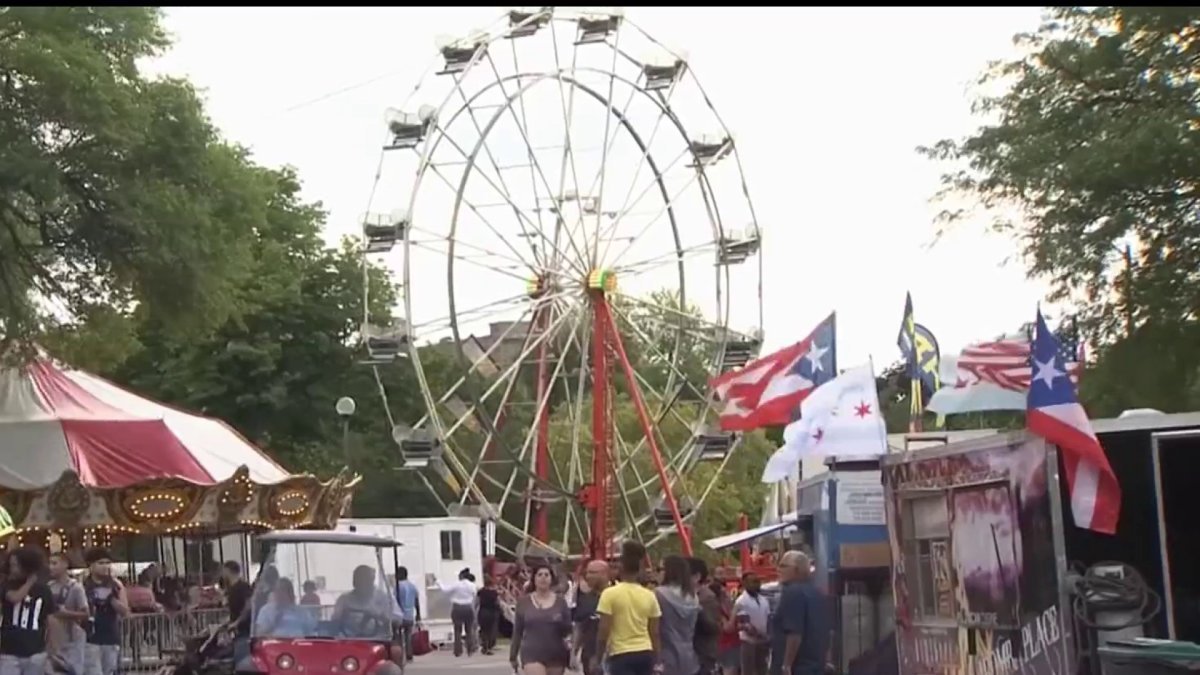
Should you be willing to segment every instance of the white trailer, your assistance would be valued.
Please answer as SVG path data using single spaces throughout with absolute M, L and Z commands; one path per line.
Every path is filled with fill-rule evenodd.
M 438 587 L 434 580 L 449 581 L 456 579 L 461 569 L 468 568 L 482 583 L 484 525 L 478 517 L 445 517 L 440 518 L 345 518 L 339 520 L 335 529 L 391 537 L 402 544 L 399 550 L 399 564 L 407 568 L 409 578 L 418 588 L 423 623 L 434 643 L 453 640 L 449 599 Z M 352 572 L 353 562 L 346 561 L 344 570 L 339 571 L 348 578 Z

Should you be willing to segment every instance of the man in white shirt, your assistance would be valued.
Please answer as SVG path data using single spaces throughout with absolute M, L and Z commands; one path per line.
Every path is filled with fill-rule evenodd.
M 768 599 L 761 595 L 761 583 L 756 573 L 748 572 L 743 575 L 742 581 L 743 593 L 735 600 L 734 612 L 739 630 L 741 675 L 766 675 L 769 652 L 769 629 L 770 605 Z
M 445 583 L 435 580 L 439 588 L 449 597 L 451 604 L 451 617 L 454 633 L 454 653 L 456 657 L 462 655 L 465 637 L 467 655 L 472 656 L 476 650 L 476 622 L 475 605 L 477 597 L 477 589 L 469 569 L 464 568 L 459 574 L 457 581 Z

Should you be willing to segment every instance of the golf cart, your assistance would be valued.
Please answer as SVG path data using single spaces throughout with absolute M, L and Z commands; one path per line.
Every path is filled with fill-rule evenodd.
M 283 675 L 312 672 L 372 675 L 402 675 L 404 663 L 403 648 L 398 648 L 393 624 L 400 617 L 392 589 L 400 544 L 393 539 L 350 532 L 297 530 L 272 532 L 258 537 L 261 548 L 261 567 L 255 583 L 249 657 L 236 659 L 236 672 L 263 675 Z

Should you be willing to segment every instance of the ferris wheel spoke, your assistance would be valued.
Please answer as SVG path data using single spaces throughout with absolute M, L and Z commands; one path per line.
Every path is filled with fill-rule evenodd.
M 504 421 L 507 408 L 518 381 L 518 377 L 513 377 L 508 382 L 501 400 L 492 419 L 491 424 L 476 456 L 476 462 L 470 479 L 473 483 L 480 472 L 492 449 L 492 444 Z M 513 470 L 509 483 L 503 486 L 504 493 L 501 499 L 500 511 L 502 511 L 505 498 L 517 473 Z M 539 324 L 542 314 L 547 311 L 549 306 L 539 306 L 534 313 L 533 324 Z M 523 340 L 522 349 L 527 346 L 534 333 L 528 330 Z M 485 472 L 486 479 L 495 484 L 500 485 L 492 477 Z M 466 493 L 463 494 L 463 503 L 465 503 Z M 517 461 L 523 461 L 523 452 L 521 458 Z
M 646 259 L 633 263 L 628 263 L 612 269 L 622 274 L 622 278 L 639 275 L 668 265 L 672 265 L 716 250 L 716 242 L 708 242 Z
M 514 265 L 520 266 L 533 270 L 525 260 L 511 257 L 475 244 L 465 242 L 460 239 L 456 241 L 455 246 L 461 246 L 476 251 L 482 256 L 486 256 L 490 259 L 499 259 Z M 429 246 L 435 242 L 448 244 L 448 237 L 435 232 L 414 226 L 409 226 L 412 232 L 429 236 L 432 239 L 424 240 L 416 240 L 420 245 Z M 459 255 L 460 258 L 471 258 L 476 256 Z
M 579 192 L 579 183 L 577 166 L 572 139 L 576 86 L 571 86 L 568 94 L 564 94 L 565 82 L 560 58 L 557 31 L 551 31 L 555 71 L 557 76 L 558 94 L 564 127 L 564 144 L 560 167 L 558 197 L 564 197 L 566 187 L 567 169 L 569 165 L 576 198 L 582 198 L 589 196 Z M 584 267 L 589 267 L 586 253 L 588 246 L 586 235 L 586 228 L 581 228 L 580 234 L 583 239 L 583 248 L 580 250 L 573 237 L 574 224 L 566 227 L 562 215 L 561 202 L 555 202 L 558 216 L 555 231 L 556 241 L 565 228 L 568 240 L 572 247 L 580 256 Z M 577 65 L 578 45 L 572 45 L 570 72 L 574 73 Z
M 539 159 L 533 151 L 533 146 L 526 129 L 520 122 L 513 108 L 512 97 L 523 97 L 524 92 L 528 85 L 518 85 L 517 91 L 510 95 L 495 63 L 489 55 L 488 60 L 496 76 L 501 95 L 506 99 L 507 103 L 504 107 L 512 118 L 523 141 L 531 154 L 534 170 L 543 187 L 555 202 L 559 220 L 562 216 L 561 206 L 563 195 L 554 193 L 549 181 Z M 582 252 L 576 247 L 575 253 L 581 256 L 579 262 L 582 269 L 589 269 L 588 260 L 586 253 L 586 237 L 584 243 L 585 247 Z M 569 242 L 574 247 L 574 240 L 569 237 Z
M 410 245 L 416 248 L 446 254 L 449 258 L 514 279 L 523 283 L 528 283 L 530 276 L 523 275 L 516 271 L 522 269 L 522 265 L 499 266 L 482 262 L 475 257 L 466 255 L 456 254 L 451 255 L 448 250 L 442 250 L 435 248 L 435 244 L 445 245 L 447 249 L 451 248 L 451 244 L 443 240 L 429 240 L 425 241 L 410 241 Z
M 616 75 L 617 57 L 619 53 L 620 30 L 614 33 L 612 61 L 610 68 L 608 94 L 605 101 L 607 105 L 607 112 L 605 119 L 604 141 L 599 172 L 599 187 L 596 198 L 596 222 L 595 226 L 596 236 L 594 243 L 595 248 L 591 253 L 591 264 L 593 268 L 599 266 L 600 240 L 600 235 L 603 218 L 604 190 L 608 173 L 606 169 L 609 150 L 609 135 L 614 111 L 613 100 Z M 584 226 L 583 231 L 588 229 Z
M 715 340 L 714 336 L 725 332 L 725 328 L 720 324 L 688 313 L 676 308 L 648 301 L 637 296 L 621 293 L 618 288 L 614 293 L 620 300 L 633 303 L 654 312 L 672 315 L 684 321 L 706 329 L 712 331 L 706 338 L 711 341 Z M 681 324 L 667 323 L 664 325 L 674 326 L 678 329 Z
M 491 301 L 481 305 L 459 311 L 454 314 L 442 316 L 409 325 L 410 330 L 414 331 L 426 328 L 440 328 L 444 326 L 449 326 L 451 321 L 457 318 L 460 322 L 475 321 L 498 313 L 510 311 L 522 302 L 528 303 L 529 299 L 527 294 L 522 294 Z
M 515 378 L 520 371 L 521 367 L 529 357 L 532 352 L 544 342 L 552 342 L 565 323 L 565 319 L 569 317 L 569 314 L 564 314 L 553 320 L 548 328 L 537 335 L 523 351 L 478 398 L 466 411 L 444 434 L 448 437 L 464 425 L 466 419 L 471 418 L 473 413 L 503 384 L 510 378 Z
M 672 380 L 677 376 L 682 381 L 673 396 L 678 397 L 685 388 L 689 389 L 696 395 L 699 400 L 709 402 L 707 407 L 711 409 L 712 405 L 710 396 L 695 385 L 687 375 L 681 371 L 677 365 L 678 356 L 673 358 L 668 354 L 649 336 L 624 312 L 618 308 L 612 307 L 612 312 L 631 328 L 641 343 L 653 351 L 668 367 L 672 372 Z M 650 304 L 656 309 L 668 309 L 655 304 Z M 682 317 L 691 318 L 684 314 L 680 313 Z M 672 327 L 678 327 L 673 324 L 666 324 Z
M 642 170 L 648 163 L 651 148 L 663 121 L 667 116 L 668 102 L 676 87 L 676 82 L 672 82 L 665 96 L 660 95 L 661 107 L 648 137 L 644 143 L 643 151 L 634 172 L 627 191 L 617 212 L 619 214 L 626 213 L 630 208 L 630 199 L 641 175 Z M 606 260 L 614 237 L 607 237 L 605 245 L 605 249 L 599 256 L 598 260 Z M 664 173 L 668 172 L 681 158 L 687 155 L 689 151 L 686 147 L 684 152 L 677 158 L 670 163 Z M 637 91 L 635 88 L 631 93 L 622 114 L 624 116 Z M 610 234 L 615 235 L 617 223 L 615 219 L 613 224 L 607 229 Z M 593 185 L 598 181 L 602 181 L 603 168 L 593 180 Z M 615 135 L 610 143 L 615 142 Z M 655 185 L 652 180 L 651 186 Z
M 533 148 L 527 145 L 526 149 L 529 162 L 529 177 L 535 205 L 540 204 L 539 190 L 533 163 L 535 158 Z M 510 40 L 513 69 L 514 73 L 521 73 L 515 40 Z M 523 128 L 528 129 L 528 118 L 525 98 L 521 97 L 520 102 L 521 124 Z M 544 233 L 545 229 L 541 209 L 535 209 L 538 221 L 537 232 Z M 547 267 L 552 269 L 556 268 L 557 260 L 550 260 Z M 553 253 L 557 254 L 558 250 L 554 249 Z M 496 68 L 493 63 L 493 71 Z M 518 80 L 518 87 L 521 81 Z
M 642 235 L 649 231 L 650 227 L 657 223 L 659 218 L 671 208 L 675 199 L 679 198 L 690 186 L 694 178 L 687 183 L 673 196 L 667 195 L 664 200 L 665 204 L 650 220 L 637 237 L 615 237 L 623 219 L 629 216 L 654 187 L 660 187 L 660 195 L 663 187 L 658 183 L 660 176 L 664 176 L 669 172 L 686 157 L 690 156 L 690 151 L 686 148 L 672 159 L 659 175 L 650 180 L 632 202 L 625 205 L 618 211 L 602 236 L 609 240 L 619 239 L 624 240 L 628 239 L 630 246 Z M 606 247 L 606 254 L 603 259 L 608 260 Z
M 523 325 L 526 319 L 534 310 L 534 306 L 529 304 L 517 319 L 511 323 L 487 349 L 469 365 L 466 373 L 458 378 L 451 386 L 448 391 L 435 401 L 431 397 L 427 403 L 427 408 L 433 409 L 448 402 L 466 382 L 469 377 L 479 371 L 480 366 L 491 362 L 492 355 L 509 337 L 519 326 Z M 412 426 L 419 428 L 429 421 L 431 415 L 428 411 Z
M 462 87 L 462 79 L 465 73 L 455 76 L 455 89 L 458 93 L 468 114 L 471 123 L 479 137 L 485 154 L 499 181 L 502 195 L 512 208 L 519 226 L 523 217 L 529 219 L 513 201 L 503 173 L 486 141 L 486 137 L 468 97 Z M 498 80 L 500 79 L 499 73 L 495 71 L 495 65 L 491 58 L 490 51 L 485 49 L 484 56 L 492 66 Z M 537 249 L 533 247 L 533 256 L 540 266 L 545 266 L 540 259 Z M 467 156 L 468 163 L 474 161 L 472 157 Z M 503 84 L 500 89 L 503 93 Z M 481 176 L 485 174 L 478 172 Z
M 626 514 L 627 521 L 631 524 L 637 521 L 638 516 L 630 498 L 632 492 L 625 483 L 622 468 L 610 465 L 611 474 L 618 487 L 618 493 Z M 643 483 L 643 491 L 648 504 L 652 501 L 650 496 L 646 489 L 636 464 L 633 464 L 635 478 L 639 483 Z M 620 434 L 616 434 L 618 444 L 628 452 L 628 448 Z M 644 542 L 639 528 L 633 528 L 633 534 L 640 542 Z
M 536 401 L 535 415 L 523 445 L 530 448 L 538 439 L 542 424 L 550 416 L 549 400 L 553 390 L 552 383 L 561 378 L 563 369 L 569 360 L 570 339 L 568 339 L 562 352 L 551 357 L 557 362 L 544 387 L 542 396 Z M 574 316 L 568 335 L 572 336 L 577 333 L 582 322 L 584 315 L 579 306 L 567 308 L 562 317 Z M 553 474 L 554 481 L 559 485 L 565 484 L 561 466 L 552 453 L 547 453 L 548 468 Z M 531 494 L 528 503 L 527 518 L 532 515 L 534 501 Z M 539 508 L 547 508 L 549 503 L 543 502 Z
M 504 237 L 492 222 L 484 214 L 482 209 L 463 197 L 462 203 L 483 222 L 484 226 L 514 254 L 523 266 L 531 270 L 535 270 L 544 265 L 538 260 L 538 252 L 536 248 L 531 246 L 531 252 L 537 265 L 529 263 L 511 243 L 508 238 Z M 519 212 L 519 208 L 508 193 L 504 192 L 491 181 L 487 180 L 490 186 L 515 210 Z M 457 190 L 452 181 L 436 166 L 430 164 L 430 170 L 452 190 Z M 479 171 L 478 175 L 487 179 L 486 175 Z M 455 238 L 455 244 L 459 243 L 461 239 Z
M 533 239 L 539 238 L 554 251 L 558 259 L 564 260 L 580 275 L 586 275 L 587 271 L 569 256 L 562 256 L 557 243 L 549 239 L 533 220 L 516 204 L 510 195 L 493 181 L 485 172 L 477 173 L 506 204 L 511 207 L 517 216 L 522 233 L 520 237 L 529 241 L 531 248 L 536 251 Z M 444 140 L 465 159 L 469 161 L 470 155 L 460 144 L 443 129 L 439 127 L 440 136 L 439 142 Z M 444 175 L 440 177 L 453 189 L 458 190 Z M 541 268 L 546 271 L 554 271 L 544 264 Z M 533 208 L 536 212 L 539 208 L 536 203 Z M 440 173 L 434 168 L 435 175 Z
M 675 201 L 681 197 L 693 184 L 697 182 L 702 174 L 697 170 L 679 190 L 669 197 L 659 210 L 635 236 L 629 239 L 625 246 L 613 257 L 609 265 L 614 267 L 618 265 L 621 259 L 641 237 L 645 235 L 654 224 L 665 214 L 673 209 Z M 611 227 L 615 234 L 621 220 L 628 211 L 626 211 L 616 217 Z M 636 205 L 641 197 L 633 203 Z M 647 191 L 643 191 L 643 198 Z

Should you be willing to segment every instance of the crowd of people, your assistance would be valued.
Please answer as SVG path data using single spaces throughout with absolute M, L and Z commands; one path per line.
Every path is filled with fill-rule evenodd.
M 126 586 L 112 574 L 111 556 L 105 548 L 93 548 L 84 553 L 88 571 L 81 580 L 71 578 L 69 561 L 63 553 L 50 554 L 48 561 L 39 549 L 22 547 L 8 553 L 0 566 L 0 584 L 4 588 L 0 600 L 0 675 L 42 675 L 47 672 L 59 672 L 74 675 L 112 675 L 117 672 L 120 644 L 120 618 L 130 613 Z
M 724 582 L 710 577 L 706 563 L 702 559 L 668 555 L 657 570 L 646 569 L 646 550 L 640 543 L 624 542 L 615 571 L 605 560 L 589 561 L 578 580 L 561 579 L 553 566 L 538 563 L 524 570 L 527 585 L 515 600 L 509 658 L 515 673 L 523 675 L 561 675 L 568 671 L 594 675 L 823 675 L 831 627 L 826 597 L 810 581 L 811 563 L 801 551 L 788 551 L 776 561 L 781 583 L 778 602 L 773 605 L 763 593 L 759 579 L 752 571 L 743 575 L 738 592 L 730 593 Z M 493 653 L 502 608 L 494 579 L 487 575 L 481 588 L 469 570 L 463 570 L 455 581 L 437 584 L 451 601 L 455 656 Z M 406 598 L 416 596 L 416 589 L 405 579 L 397 585 L 397 597 L 402 607 Z

